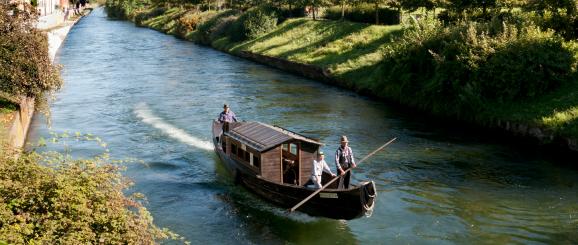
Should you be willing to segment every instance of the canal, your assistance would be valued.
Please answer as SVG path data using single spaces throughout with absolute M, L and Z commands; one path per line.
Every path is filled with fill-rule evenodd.
M 40 115 L 35 118 L 30 139 L 31 143 L 41 138 L 51 138 L 51 132 L 92 133 L 107 143 L 113 159 L 135 158 L 137 163 L 129 164 L 124 174 L 134 180 L 135 186 L 131 189 L 147 196 L 146 206 L 151 212 L 157 225 L 169 228 L 196 244 L 312 244 L 375 244 L 534 243 L 558 243 L 578 240 L 578 170 L 570 166 L 575 162 L 560 159 L 512 143 L 473 129 L 443 125 L 432 120 L 350 92 L 263 66 L 148 29 L 135 27 L 132 22 L 108 20 L 103 9 L 97 9 L 74 27 L 57 55 L 57 62 L 63 64 L 64 86 L 51 106 L 51 129 Z M 395 136 L 399 140 L 354 170 L 354 181 L 369 179 L 376 181 L 378 196 L 373 216 L 349 221 L 339 221 L 310 217 L 302 213 L 290 214 L 264 202 L 232 183 L 210 146 L 210 124 L 222 109 L 223 103 L 228 103 L 240 119 L 260 121 L 281 126 L 321 140 L 330 163 L 341 135 L 347 135 L 358 159 Z M 92 142 L 81 142 L 71 145 L 73 156 L 91 157 L 103 150 Z

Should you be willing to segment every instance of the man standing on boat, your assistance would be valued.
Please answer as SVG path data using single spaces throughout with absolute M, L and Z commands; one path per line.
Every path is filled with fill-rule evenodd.
M 315 188 L 318 189 L 322 187 L 322 181 L 321 177 L 323 172 L 329 173 L 333 177 L 337 176 L 336 175 L 332 173 L 329 167 L 324 159 L 324 154 L 323 152 L 319 152 L 316 160 L 313 160 L 313 170 L 312 174 L 310 178 L 310 183 L 312 182 Z
M 348 145 L 348 140 L 346 136 L 341 136 L 341 143 L 340 147 L 336 150 L 335 159 L 336 166 L 338 171 L 341 176 L 338 188 L 341 189 L 345 189 L 349 188 L 349 186 L 351 175 L 351 171 L 345 172 L 348 168 L 355 168 L 356 166 L 352 150 Z
M 223 112 L 220 113 L 218 120 L 218 122 L 222 123 L 227 122 L 237 122 L 237 119 L 235 113 L 231 111 L 227 104 L 224 104 L 224 108 Z

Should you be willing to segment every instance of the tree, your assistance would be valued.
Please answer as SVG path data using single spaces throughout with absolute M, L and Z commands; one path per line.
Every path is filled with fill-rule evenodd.
M 12 101 L 18 103 L 25 97 L 37 97 L 44 92 L 60 88 L 62 84 L 57 67 L 53 66 L 48 53 L 48 41 L 46 35 L 35 28 L 35 24 L 37 20 L 35 10 L 29 5 L 25 5 L 25 10 L 20 10 L 14 5 L 10 5 L 3 1 L 0 4 L 0 92 L 11 96 L 14 98 L 6 98 Z

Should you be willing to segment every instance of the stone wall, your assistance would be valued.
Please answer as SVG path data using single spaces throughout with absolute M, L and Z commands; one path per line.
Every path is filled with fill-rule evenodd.
M 35 102 L 34 98 L 23 98 L 19 106 L 19 109 L 14 114 L 13 120 L 8 132 L 8 141 L 11 147 L 15 149 L 21 149 L 24 145 L 33 114 L 34 114 L 34 106 Z

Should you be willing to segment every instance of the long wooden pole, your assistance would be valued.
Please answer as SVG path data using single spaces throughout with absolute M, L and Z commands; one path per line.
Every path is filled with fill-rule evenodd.
M 342 176 L 344 176 L 349 170 L 350 172 L 352 168 L 348 168 L 350 169 L 345 170 L 343 174 L 335 177 L 330 181 L 319 189 L 297 204 L 290 209 L 291 212 L 295 211 L 298 208 L 315 196 L 320 192 L 327 188 L 330 185 Z M 369 154 L 367 155 L 361 160 L 356 164 L 358 165 L 360 164 L 370 157 L 390 144 L 396 140 L 398 138 L 393 138 L 393 139 L 389 141 Z

